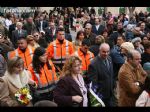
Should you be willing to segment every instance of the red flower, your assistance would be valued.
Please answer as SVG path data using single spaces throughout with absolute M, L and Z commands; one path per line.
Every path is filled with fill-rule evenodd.
M 24 94 L 23 93 L 20 97 L 21 100 L 25 99 L 26 95 Z

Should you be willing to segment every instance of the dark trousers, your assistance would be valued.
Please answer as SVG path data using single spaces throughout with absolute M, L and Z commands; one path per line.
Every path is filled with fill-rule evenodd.
M 37 95 L 34 94 L 33 97 L 32 103 L 34 104 L 39 101 L 46 100 L 53 101 L 53 92 L 47 92 L 49 93 L 45 93 Z
M 101 100 L 104 102 L 104 103 L 106 107 L 117 107 L 117 99 L 114 94 L 113 96 L 112 94 L 112 97 L 104 99 Z

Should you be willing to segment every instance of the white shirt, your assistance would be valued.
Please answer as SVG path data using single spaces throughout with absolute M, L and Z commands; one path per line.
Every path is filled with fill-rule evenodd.
M 136 103 L 135 106 L 138 107 L 150 107 L 150 97 L 148 93 L 144 90 L 137 100 L 136 99 Z
M 8 30 L 9 30 L 9 27 L 12 23 L 12 21 L 8 19 L 5 20 L 5 25 Z
M 40 21 L 40 31 L 43 31 L 43 21 Z
M 87 95 L 87 90 L 85 86 L 85 84 L 83 78 L 80 74 L 78 74 L 78 78 L 79 79 L 75 78 L 76 83 L 78 84 L 83 97 L 83 107 L 87 107 L 88 102 Z
M 98 32 L 98 30 L 100 25 L 95 25 Z

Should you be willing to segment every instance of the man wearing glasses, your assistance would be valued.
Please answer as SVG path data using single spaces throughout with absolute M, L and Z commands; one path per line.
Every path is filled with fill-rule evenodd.
M 87 38 L 89 40 L 90 44 L 90 46 L 95 44 L 96 34 L 92 33 L 92 25 L 89 23 L 87 23 L 84 30 L 85 32 L 85 36 L 86 34 L 85 38 Z

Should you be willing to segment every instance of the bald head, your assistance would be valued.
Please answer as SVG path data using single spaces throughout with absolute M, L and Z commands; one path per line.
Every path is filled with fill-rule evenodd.
M 92 28 L 92 25 L 89 23 L 87 23 L 85 27 Z
M 100 57 L 103 59 L 106 59 L 108 57 L 110 49 L 110 46 L 106 43 L 102 43 L 99 48 Z

